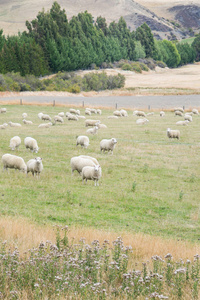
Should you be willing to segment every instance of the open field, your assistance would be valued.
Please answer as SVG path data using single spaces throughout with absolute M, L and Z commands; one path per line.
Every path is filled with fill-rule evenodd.
M 133 233 L 141 232 L 146 234 L 179 240 L 198 242 L 200 223 L 199 191 L 200 173 L 198 166 L 199 138 L 199 127 L 200 119 L 197 115 L 193 117 L 194 121 L 188 126 L 179 128 L 181 132 L 180 141 L 169 140 L 166 135 L 167 127 L 176 128 L 175 122 L 179 119 L 168 111 L 165 118 L 160 118 L 158 112 L 149 117 L 149 125 L 138 127 L 135 122 L 137 118 L 132 116 L 132 111 L 128 111 L 130 117 L 116 120 L 106 119 L 113 111 L 104 110 L 102 116 L 94 116 L 109 127 L 104 130 L 99 130 L 98 135 L 90 137 L 90 145 L 87 150 L 76 147 L 76 135 L 85 135 L 84 119 L 77 122 L 70 122 L 66 120 L 64 124 L 53 126 L 49 129 L 42 130 L 37 127 L 40 122 L 37 116 L 38 112 L 42 111 L 52 116 L 67 108 L 57 107 L 19 106 L 7 105 L 7 114 L 1 114 L 1 123 L 12 121 L 22 123 L 21 115 L 24 111 L 28 113 L 28 119 L 33 121 L 34 125 L 28 127 L 24 125 L 19 129 L 10 127 L 0 132 L 1 136 L 0 155 L 11 152 L 8 147 L 11 136 L 20 135 L 22 143 L 19 150 L 12 153 L 23 157 L 26 162 L 30 159 L 39 156 L 43 158 L 44 170 L 39 180 L 11 170 L 8 173 L 1 171 L 0 182 L 3 191 L 0 196 L 1 206 L 0 211 L 1 215 L 18 216 L 25 217 L 39 224 L 64 224 L 116 231 L 122 230 Z M 70 157 L 85 154 L 96 157 L 101 165 L 103 174 L 99 187 L 95 187 L 91 181 L 84 186 L 78 173 L 71 177 Z M 119 141 L 113 155 L 100 153 L 99 146 L 100 139 L 114 137 Z M 27 136 L 31 136 L 37 139 L 40 149 L 37 155 L 25 150 L 23 140 Z

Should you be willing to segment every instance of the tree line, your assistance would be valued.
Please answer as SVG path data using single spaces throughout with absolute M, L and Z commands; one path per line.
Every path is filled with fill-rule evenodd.
M 172 68 L 199 60 L 198 44 L 200 44 L 200 39 L 198 35 L 192 45 L 164 40 L 159 41 L 154 38 L 150 28 L 145 23 L 135 30 L 131 32 L 122 16 L 118 22 L 113 21 L 108 26 L 105 18 L 99 16 L 95 21 L 90 13 L 86 11 L 75 16 L 68 20 L 64 8 L 63 11 L 58 3 L 54 2 L 50 10 L 46 12 L 43 10 L 39 12 L 36 18 L 30 22 L 26 21 L 27 30 L 17 35 L 4 37 L 3 30 L 0 30 L 0 73 L 17 72 L 24 76 L 30 74 L 37 76 L 53 73 L 60 71 L 70 71 L 80 69 L 88 69 L 93 64 L 100 68 L 104 62 L 108 63 L 125 59 L 135 61 L 141 58 L 152 58 L 156 60 L 162 61 Z

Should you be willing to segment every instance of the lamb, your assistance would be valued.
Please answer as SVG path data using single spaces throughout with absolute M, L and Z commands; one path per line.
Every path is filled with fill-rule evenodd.
M 102 173 L 101 172 L 101 167 L 98 165 L 96 165 L 92 167 L 90 166 L 85 166 L 82 170 L 82 181 L 84 184 L 84 179 L 87 183 L 87 180 L 92 180 L 94 181 L 94 185 L 97 186 L 100 184 L 98 182 L 101 177 Z
M 189 121 L 187 120 L 183 121 L 180 121 L 176 122 L 176 125 L 179 125 L 188 126 Z
M 64 122 L 63 118 L 58 115 L 54 116 L 54 118 L 55 124 L 57 122 L 64 123 Z
M 93 135 L 97 134 L 99 128 L 100 127 L 96 126 L 95 127 L 87 129 L 86 132 L 90 134 L 94 134 Z
M 174 109 L 174 113 L 175 111 L 179 111 L 183 113 L 184 111 L 185 110 L 181 107 L 175 107 Z
M 101 109 L 98 109 L 96 110 L 97 114 L 101 115 L 102 113 Z
M 109 116 L 106 118 L 111 119 L 118 119 L 118 116 Z
M 34 123 L 32 121 L 23 119 L 23 123 L 27 125 L 32 125 Z
M 192 122 L 193 121 L 192 116 L 191 116 L 187 114 L 185 114 L 184 119 L 190 121 L 188 122 Z
M 43 114 L 41 117 L 41 119 L 45 121 L 46 120 L 51 122 L 52 120 L 50 116 L 46 114 Z
M 4 124 L 0 125 L 0 129 L 7 129 L 5 128 L 9 125 L 6 123 L 2 123 Z
M 95 126 L 100 123 L 101 123 L 100 120 L 86 119 L 85 121 L 85 125 L 86 127 L 91 126 Z
M 192 113 L 195 114 L 199 115 L 199 113 L 197 109 L 192 109 Z
M 115 110 L 113 113 L 114 116 L 122 117 L 122 113 L 118 110 Z
M 38 157 L 37 158 L 29 160 L 27 163 L 27 175 L 30 172 L 32 172 L 32 174 L 34 177 L 36 173 L 36 177 L 37 175 L 39 179 L 40 177 L 40 173 L 41 173 L 43 169 L 42 158 Z
M 164 111 L 160 111 L 160 117 L 164 117 L 165 116 L 165 112 Z
M 34 138 L 30 137 L 26 137 L 24 140 L 24 142 L 26 149 L 29 149 L 33 152 L 37 153 L 39 149 L 37 142 Z
M 17 169 L 25 173 L 27 172 L 27 167 L 24 161 L 21 157 L 9 154 L 4 154 L 2 157 L 3 167 L 4 171 L 5 169 L 7 170 L 8 168 L 13 169 Z
M 21 124 L 19 123 L 14 123 L 10 121 L 10 122 L 7 123 L 12 127 L 21 127 Z
M 180 139 L 180 131 L 178 130 L 171 130 L 169 127 L 167 130 L 167 134 L 168 138 L 175 138 Z
M 62 119 L 65 115 L 64 112 L 60 112 L 59 114 L 58 112 L 58 116 L 62 117 Z
M 91 115 L 91 111 L 87 109 L 85 111 L 85 115 Z
M 50 128 L 51 125 L 52 127 L 52 123 L 50 122 L 48 123 L 42 123 L 37 127 L 40 128 Z
M 15 137 L 11 138 L 9 148 L 10 146 L 11 150 L 13 150 L 17 149 L 18 151 L 20 144 L 21 146 L 21 138 L 18 136 L 13 136 Z
M 23 119 L 27 118 L 28 114 L 27 116 L 27 113 L 23 113 L 22 116 Z
M 89 145 L 89 138 L 86 136 L 78 136 L 77 139 L 76 146 L 80 145 L 85 148 L 87 148 Z
M 126 110 L 122 109 L 120 111 L 122 117 L 128 117 L 128 114 Z
M 7 109 L 5 108 L 0 108 L 0 113 L 6 113 L 7 111 Z
M 149 120 L 145 118 L 143 119 L 137 119 L 136 122 L 137 125 L 143 125 L 149 122 Z
M 74 121 L 78 121 L 79 119 L 77 116 L 70 113 L 68 116 L 68 120 L 71 121 L 69 120 Z
M 112 155 L 113 155 L 113 151 L 117 142 L 118 141 L 114 138 L 110 138 L 112 139 L 105 139 L 101 140 L 100 145 L 100 151 L 102 151 L 103 149 L 104 152 L 107 151 L 109 152 L 110 150 Z
M 177 110 L 175 112 L 175 116 L 183 116 L 183 113 L 181 111 Z
M 43 113 L 41 112 L 39 113 L 38 114 L 38 118 L 41 119 L 42 119 Z
M 82 172 L 83 167 L 88 166 L 92 166 L 92 167 L 96 165 L 91 159 L 86 157 L 76 156 L 77 157 L 72 157 L 70 161 L 71 168 L 72 174 L 73 176 L 73 173 L 76 169 L 79 174 Z

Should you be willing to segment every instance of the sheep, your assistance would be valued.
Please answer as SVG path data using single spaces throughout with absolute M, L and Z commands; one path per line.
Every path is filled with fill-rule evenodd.
M 176 122 L 176 125 L 179 125 L 188 126 L 189 121 L 187 120 L 183 121 L 180 121 Z
M 45 121 L 46 120 L 51 122 L 52 120 L 50 116 L 46 114 L 43 114 L 41 117 L 41 119 Z
M 173 113 L 175 113 L 175 116 L 183 116 L 183 113 L 181 111 L 177 110 Z
M 180 131 L 178 130 L 171 130 L 169 127 L 167 130 L 167 134 L 168 138 L 175 138 L 180 139 Z
M 92 157 L 93 156 L 83 155 L 78 156 L 83 158 L 92 160 L 96 165 L 99 165 L 99 163 L 96 158 Z
M 34 138 L 30 137 L 26 137 L 24 140 L 24 142 L 26 149 L 29 149 L 33 152 L 37 153 L 39 149 L 37 142 Z
M 104 124 L 101 123 L 97 125 L 99 129 L 106 129 L 108 127 Z
M 72 157 L 70 161 L 72 176 L 75 169 L 80 174 L 82 171 L 83 167 L 88 166 L 92 166 L 92 167 L 96 165 L 91 159 L 78 156 L 74 157 Z
M 64 123 L 64 122 L 63 118 L 58 115 L 54 116 L 54 118 L 55 124 L 57 122 Z
M 154 115 L 154 112 L 150 112 L 145 115 L 149 116 Z
M 96 110 L 97 114 L 101 115 L 102 113 L 101 109 L 98 109 Z
M 97 127 L 99 126 L 95 126 L 95 127 L 87 129 L 86 132 L 90 134 L 94 134 L 93 135 L 97 134 L 99 128 Z
M 21 127 L 21 124 L 19 123 L 14 123 L 10 121 L 10 122 L 7 123 L 12 127 Z
M 59 114 L 58 112 L 58 116 L 62 117 L 62 119 L 65 115 L 64 112 L 60 112 Z
M 174 113 L 175 111 L 179 111 L 183 113 L 184 111 L 185 110 L 181 107 L 175 107 L 174 109 Z
M 15 155 L 8 154 L 4 154 L 2 157 L 3 168 L 5 171 L 5 169 L 7 170 L 8 168 L 13 169 L 17 169 L 25 173 L 27 172 L 27 167 L 23 159 L 23 158 L 20 157 Z
M 111 119 L 118 119 L 120 117 L 116 116 L 109 116 L 106 118 Z
M 143 119 L 137 119 L 136 122 L 137 125 L 143 125 L 149 122 L 149 120 L 145 118 Z
M 80 115 L 80 110 L 78 110 L 71 108 L 69 112 L 72 114 L 79 115 Z
M 18 150 L 21 143 L 21 138 L 18 136 L 13 136 L 15 137 L 11 138 L 9 148 L 10 146 L 11 150 L 13 150 L 17 149 Z
M 70 112 L 66 112 L 66 117 L 68 118 L 69 115 L 71 115 Z
M 114 138 L 110 138 L 112 139 L 105 139 L 101 140 L 100 145 L 100 151 L 102 151 L 103 149 L 104 152 L 107 151 L 109 152 L 110 150 L 112 155 L 113 155 L 113 151 L 117 142 L 118 141 Z
M 193 112 L 189 112 L 185 113 L 185 115 L 188 115 L 193 116 Z
M 41 112 L 39 113 L 38 114 L 38 118 L 41 119 L 43 115 L 43 113 Z
M 100 120 L 86 119 L 85 121 L 85 125 L 86 127 L 91 126 L 95 126 L 100 123 L 101 123 Z
M 30 172 L 32 172 L 32 174 L 34 177 L 36 173 L 36 177 L 38 174 L 38 178 L 40 178 L 40 173 L 41 173 L 43 169 L 42 158 L 38 157 L 37 158 L 29 160 L 27 163 L 27 175 Z
M 101 167 L 99 165 L 95 165 L 94 167 L 89 166 L 85 166 L 82 170 L 82 183 L 84 183 L 84 179 L 87 183 L 87 180 L 92 180 L 94 181 L 94 185 L 97 186 L 100 184 L 98 182 L 101 177 Z
M 193 114 L 195 114 L 199 115 L 199 113 L 197 109 L 192 109 Z
M 22 116 L 23 119 L 27 118 L 28 114 L 27 116 L 27 113 L 23 113 Z
M 42 123 L 37 127 L 40 128 L 50 128 L 51 125 L 52 127 L 52 123 L 50 122 L 48 123 Z
M 7 129 L 5 128 L 9 125 L 6 123 L 2 123 L 4 124 L 0 125 L 0 129 Z
M 91 111 L 87 109 L 85 111 L 85 115 L 91 115 Z
M 7 111 L 7 109 L 5 108 L 0 108 L 0 113 L 6 113 Z
M 76 146 L 80 145 L 85 148 L 87 148 L 89 145 L 89 138 L 86 136 L 79 136 L 77 137 Z
M 27 125 L 32 125 L 34 123 L 31 121 L 23 119 L 23 123 Z
M 93 108 L 91 108 L 90 111 L 91 113 L 96 114 L 97 114 L 97 110 Z
M 137 111 L 137 110 L 133 112 L 133 115 L 146 117 L 146 115 L 144 111 Z
M 122 113 L 118 110 L 115 110 L 113 113 L 114 116 L 122 117 Z
M 74 121 L 78 121 L 79 120 L 78 116 L 74 115 L 70 113 L 68 116 L 68 120 L 71 121 L 69 120 Z
M 122 117 L 128 117 L 128 114 L 126 110 L 122 109 L 120 111 Z
M 85 116 L 83 116 L 79 115 L 78 118 L 79 119 L 86 119 Z
M 160 111 L 160 117 L 164 117 L 165 116 L 165 112 L 164 111 Z
M 191 116 L 187 114 L 185 114 L 184 119 L 190 121 L 188 122 L 192 122 L 193 121 L 192 116 Z

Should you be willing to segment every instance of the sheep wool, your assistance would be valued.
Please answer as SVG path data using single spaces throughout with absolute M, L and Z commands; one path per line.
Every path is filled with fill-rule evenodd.
M 180 121 L 176 122 L 176 125 L 179 125 L 188 126 L 189 121 L 187 120 L 183 121 Z
M 74 157 L 72 157 L 70 161 L 70 163 L 72 174 L 73 176 L 73 172 L 76 170 L 79 174 L 80 172 L 81 174 L 83 167 L 88 166 L 94 166 L 96 165 L 91 159 L 78 156 Z
M 10 122 L 7 123 L 12 127 L 21 127 L 21 124 L 19 123 L 14 123 L 10 121 Z
M 27 113 L 23 113 L 22 116 L 23 119 L 27 118 L 28 114 L 27 116 Z
M 92 134 L 93 135 L 97 134 L 99 128 L 100 127 L 96 126 L 95 127 L 87 129 L 86 131 L 88 134 Z
M 195 114 L 199 115 L 199 111 L 196 109 L 192 109 L 192 113 Z
M 122 109 L 120 111 L 122 117 L 128 117 L 128 114 L 126 110 Z
M 165 116 L 165 112 L 164 111 L 160 111 L 160 117 L 164 117 Z
M 24 161 L 23 158 L 20 157 L 15 155 L 8 154 L 4 154 L 2 157 L 2 161 L 4 170 L 6 169 L 7 170 L 8 168 L 13 169 L 17 169 L 25 173 L 27 172 L 27 166 Z
M 175 116 L 183 116 L 183 113 L 181 111 L 177 110 L 173 113 L 175 113 Z
M 5 123 L 1 125 L 0 124 L 0 129 L 7 129 L 5 128 L 9 125 L 6 123 Z
M 92 180 L 94 181 L 94 185 L 97 186 L 99 185 L 99 182 L 98 182 L 101 177 L 102 173 L 101 171 L 101 167 L 99 165 L 95 165 L 94 167 L 89 166 L 85 166 L 82 170 L 82 181 L 84 184 L 84 179 L 87 183 L 87 180 Z
M 32 125 L 33 123 L 34 122 L 24 119 L 23 118 L 23 123 L 26 125 Z
M 65 115 L 64 112 L 60 112 L 59 114 L 58 112 L 58 116 L 62 117 L 62 119 Z
M 93 156 L 83 155 L 78 156 L 83 158 L 92 160 L 96 165 L 99 165 L 99 163 L 96 158 L 92 157 Z
M 112 139 L 105 139 L 101 140 L 100 145 L 100 151 L 104 151 L 103 152 L 107 151 L 109 152 L 110 150 L 112 155 L 113 153 L 113 151 L 117 142 L 118 141 L 114 138 L 110 138 Z
M 54 118 L 55 124 L 56 122 L 63 123 L 64 123 L 64 121 L 62 117 L 58 115 L 54 116 Z
M 24 140 L 24 142 L 26 149 L 29 149 L 33 152 L 37 153 L 39 149 L 37 142 L 34 138 L 30 137 L 26 137 Z
M 42 123 L 37 127 L 40 128 L 49 128 L 53 125 L 52 124 L 51 122 L 47 123 Z
M 167 130 L 167 134 L 168 138 L 175 138 L 180 139 L 180 131 L 178 130 L 171 130 L 169 127 Z
M 143 119 L 137 119 L 136 122 L 137 125 L 143 125 L 149 122 L 149 120 L 145 118 Z
M 81 147 L 87 148 L 89 145 L 89 138 L 86 136 L 79 136 L 77 137 L 76 146 L 81 145 Z
M 79 117 L 70 113 L 68 116 L 68 120 L 71 121 L 78 121 L 79 119 L 77 118 Z
M 115 110 L 113 113 L 114 116 L 122 117 L 122 113 L 118 110 Z
M 42 120 L 46 121 L 46 120 L 51 122 L 52 120 L 50 116 L 46 114 L 43 114 L 41 117 Z
M 38 114 L 38 118 L 41 119 L 42 119 L 43 113 L 41 112 L 39 113 Z
M 6 113 L 7 111 L 7 109 L 5 108 L 0 108 L 0 113 Z
M 17 149 L 18 151 L 20 144 L 21 146 L 21 138 L 18 136 L 13 136 L 15 137 L 11 138 L 9 148 L 10 146 L 11 150 L 13 150 Z
M 43 168 L 42 159 L 41 157 L 37 157 L 37 158 L 29 160 L 27 163 L 27 173 L 31 172 L 33 176 L 37 175 L 39 179 L 40 175 L 41 171 L 42 173 Z
M 192 116 L 191 116 L 187 114 L 185 114 L 184 119 L 190 121 L 188 122 L 192 122 L 193 121 Z
M 99 124 L 100 122 L 101 124 L 100 120 L 86 119 L 85 121 L 85 125 L 86 127 L 91 126 L 95 126 Z

